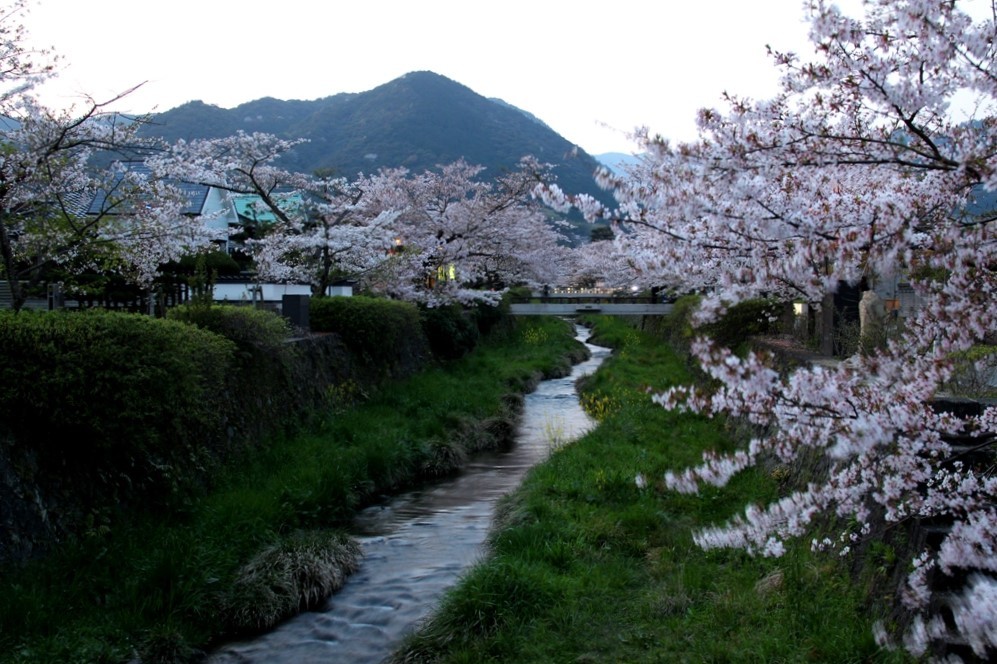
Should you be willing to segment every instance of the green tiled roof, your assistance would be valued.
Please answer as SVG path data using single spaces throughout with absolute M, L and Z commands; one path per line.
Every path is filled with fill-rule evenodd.
M 240 195 L 233 197 L 234 208 L 239 218 L 264 223 L 272 223 L 276 221 L 276 215 L 264 204 L 258 195 Z M 275 195 L 274 198 L 282 208 L 290 212 L 299 209 L 303 202 L 301 195 L 297 193 Z

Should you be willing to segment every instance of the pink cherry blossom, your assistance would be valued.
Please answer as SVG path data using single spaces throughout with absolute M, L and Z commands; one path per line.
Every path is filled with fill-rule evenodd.
M 764 432 L 736 453 L 706 454 L 699 465 L 666 473 L 665 483 L 680 492 L 724 483 L 741 470 L 772 457 L 787 463 L 814 453 L 825 456 L 827 471 L 796 492 L 695 535 L 703 547 L 740 547 L 764 555 L 779 555 L 785 539 L 805 536 L 817 519 L 834 514 L 854 528 L 814 548 L 844 550 L 874 531 L 875 522 L 945 521 L 952 524 L 939 549 L 918 552 L 906 595 L 912 607 L 922 611 L 904 641 L 913 652 L 923 652 L 944 626 L 926 610 L 932 597 L 930 575 L 973 569 L 980 580 L 967 587 L 957 627 L 978 653 L 993 645 L 994 602 L 995 482 L 985 467 L 959 464 L 950 437 L 971 434 L 992 450 L 995 431 L 994 407 L 969 418 L 934 412 L 930 403 L 947 388 L 956 355 L 997 335 L 997 239 L 994 234 L 995 210 L 973 211 L 972 196 L 997 190 L 997 70 L 994 65 L 995 9 L 976 22 L 951 0 L 866 0 L 862 17 L 848 17 L 826 0 L 807 1 L 813 55 L 771 53 L 782 74 L 782 91 L 771 99 L 753 100 L 727 94 L 725 108 L 700 111 L 698 141 L 677 145 L 638 130 L 646 158 L 625 177 L 600 176 L 618 200 L 613 210 L 542 186 L 537 195 L 562 208 L 574 203 L 592 219 L 610 220 L 617 228 L 614 257 L 649 283 L 704 295 L 694 323 L 713 321 L 732 305 L 753 297 L 773 297 L 821 309 L 840 283 L 900 276 L 914 288 L 920 305 L 905 315 L 902 329 L 882 348 L 834 366 L 808 366 L 780 376 L 754 354 L 739 356 L 702 338 L 691 349 L 716 389 L 674 388 L 656 397 L 664 407 L 740 417 Z M 956 103 L 976 111 L 970 122 L 952 112 Z

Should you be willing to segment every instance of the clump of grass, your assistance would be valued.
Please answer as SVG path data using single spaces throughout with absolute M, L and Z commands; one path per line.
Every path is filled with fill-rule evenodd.
M 512 621 L 518 623 L 528 622 L 532 616 L 544 614 L 548 607 L 557 603 L 562 594 L 557 582 L 537 566 L 517 561 L 503 561 L 473 569 L 461 582 L 465 592 L 451 596 L 428 626 L 415 638 L 408 641 L 408 647 L 387 660 L 395 664 L 440 661 L 446 654 L 450 645 L 471 639 L 489 637 Z M 465 661 L 485 661 L 473 658 Z
M 316 606 L 340 588 L 347 577 L 358 569 L 361 553 L 359 543 L 342 534 L 323 531 L 296 531 L 278 542 L 265 548 L 240 570 L 234 583 L 224 600 L 224 617 L 230 631 L 236 633 L 248 633 L 268 630 L 285 618 Z
M 142 640 L 137 649 L 140 661 L 144 664 L 184 664 L 202 661 L 206 654 L 204 651 L 192 646 L 182 632 L 171 624 L 150 631 Z
M 563 417 L 549 416 L 545 417 L 543 437 L 547 444 L 548 456 L 570 442 L 566 434 L 565 427 L 565 423 Z
M 514 408 L 505 410 L 497 416 L 479 421 L 479 444 L 477 450 L 489 449 L 494 450 L 508 450 L 515 444 L 516 432 L 516 425 L 519 409 Z
M 423 474 L 429 477 L 446 477 L 456 472 L 465 464 L 467 457 L 465 450 L 459 443 L 453 440 L 439 440 L 432 443 L 430 447 L 431 451 L 423 465 Z

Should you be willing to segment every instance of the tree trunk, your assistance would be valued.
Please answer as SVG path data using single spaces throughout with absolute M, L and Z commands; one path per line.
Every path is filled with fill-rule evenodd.
M 820 353 L 827 356 L 832 356 L 834 351 L 834 293 L 829 293 L 824 296 L 821 307 L 820 344 Z
M 327 295 L 331 280 L 330 277 L 333 265 L 328 246 L 324 246 L 321 250 L 321 266 L 316 283 L 313 284 L 313 296 L 320 296 Z
M 16 273 L 15 268 L 15 262 L 11 240 L 5 223 L 0 219 L 0 259 L 2 259 L 5 277 L 10 289 L 12 300 L 12 308 L 16 312 L 20 311 L 26 300 L 26 296 Z

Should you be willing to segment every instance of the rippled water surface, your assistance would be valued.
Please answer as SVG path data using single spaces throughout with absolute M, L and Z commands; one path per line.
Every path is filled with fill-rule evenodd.
M 422 619 L 427 617 L 442 595 L 482 553 L 482 544 L 488 532 L 497 498 L 515 488 L 527 470 L 550 454 L 551 433 L 566 441 L 579 436 L 594 424 L 580 407 L 573 383 L 580 377 L 593 372 L 609 353 L 609 349 L 589 345 L 593 358 L 575 366 L 571 376 L 542 382 L 537 390 L 527 396 L 514 448 L 510 452 L 479 454 L 460 475 L 440 483 L 394 497 L 390 502 L 365 509 L 357 517 L 354 530 L 365 552 L 360 568 L 322 608 L 294 617 L 271 632 L 251 641 L 228 644 L 207 660 L 213 664 L 248 663 L 286 664 L 381 662 Z M 578 327 L 578 338 L 583 341 L 588 332 Z

